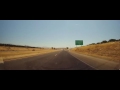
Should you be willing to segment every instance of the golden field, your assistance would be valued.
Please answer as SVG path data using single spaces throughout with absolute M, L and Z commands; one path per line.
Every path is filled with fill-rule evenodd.
M 116 62 L 120 61 L 120 41 L 116 41 L 118 42 L 112 42 L 100 44 L 91 45 L 78 47 L 72 49 L 72 51 L 82 54 L 84 54 L 97 57 L 109 60 L 114 61 L 118 61 Z
M 2 57 L 4 59 L 8 59 L 20 57 L 29 56 L 41 54 L 52 52 L 56 51 L 57 50 L 48 49 L 44 48 L 46 49 L 35 48 L 31 48 L 19 47 L 10 47 L 0 46 L 0 57 Z

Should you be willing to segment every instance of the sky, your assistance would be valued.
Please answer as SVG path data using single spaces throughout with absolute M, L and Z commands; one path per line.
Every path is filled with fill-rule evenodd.
M 120 39 L 120 20 L 0 20 L 0 43 L 13 44 L 22 45 L 26 45 L 38 47 L 76 47 L 75 42 L 75 40 L 83 40 L 83 45 L 88 45 L 88 44 L 100 42 L 104 40 L 115 39 Z

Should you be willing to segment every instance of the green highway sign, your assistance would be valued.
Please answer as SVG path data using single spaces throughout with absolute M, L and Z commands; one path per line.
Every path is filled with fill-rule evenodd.
M 75 40 L 75 45 L 83 45 L 83 40 Z

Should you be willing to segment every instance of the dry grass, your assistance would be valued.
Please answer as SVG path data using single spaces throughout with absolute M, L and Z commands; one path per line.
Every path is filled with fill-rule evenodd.
M 19 57 L 28 56 L 40 54 L 51 52 L 53 52 L 57 50 L 47 49 L 43 49 L 35 48 L 31 48 L 17 47 L 11 47 L 9 48 L 4 46 L 0 46 L 0 57 L 4 58 L 4 59 L 8 58 L 6 59 L 13 58 L 19 56 Z M 34 50 L 34 51 L 33 52 L 33 50 Z
M 4 46 L 0 46 L 0 51 L 24 51 L 22 50 L 31 51 L 34 49 L 35 51 L 38 50 L 36 51 L 42 50 L 44 49 L 35 48 L 31 48 L 19 47 L 12 47 Z
M 93 56 L 106 59 L 114 61 L 119 61 L 120 59 L 120 42 L 111 42 L 107 43 L 94 45 L 85 46 L 71 49 L 75 52 L 78 52 L 79 53 Z

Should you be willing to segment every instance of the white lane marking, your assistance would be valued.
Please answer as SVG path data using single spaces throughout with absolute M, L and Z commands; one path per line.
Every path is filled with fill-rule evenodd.
M 4 63 L 3 59 L 4 58 L 0 57 L 0 63 Z
M 78 58 L 74 56 L 71 54 L 71 55 L 79 60 L 85 64 L 95 69 L 95 70 L 99 70 L 94 67 L 90 65 L 89 64 L 82 61 Z
M 57 55 L 56 53 L 55 57 Z

